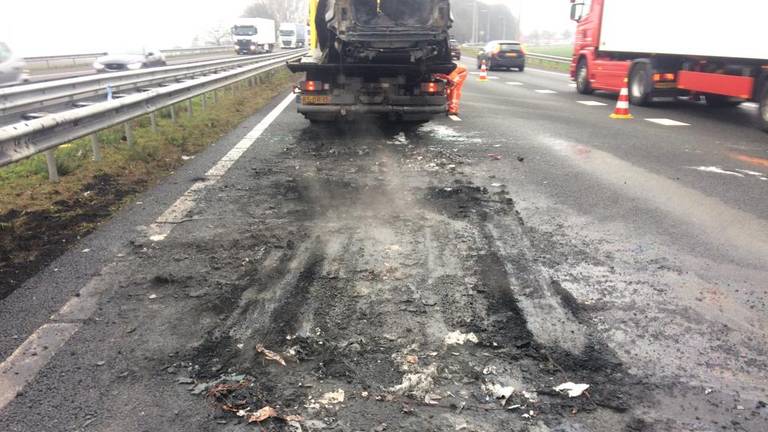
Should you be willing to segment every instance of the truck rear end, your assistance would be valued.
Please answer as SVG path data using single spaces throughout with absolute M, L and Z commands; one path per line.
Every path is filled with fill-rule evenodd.
M 768 3 L 749 0 L 732 0 L 726 6 L 695 0 L 646 0 L 642 2 L 629 2 L 622 0 L 571 0 L 571 18 L 578 22 L 571 72 L 580 93 L 588 94 L 595 90 L 619 91 L 627 80 L 630 102 L 636 105 L 650 105 L 660 98 L 688 97 L 715 106 L 735 106 L 746 100 L 760 103 L 760 127 L 768 132 L 768 48 L 762 36 L 763 23 L 768 12 Z
M 377 115 L 404 121 L 424 121 L 447 112 L 446 83 L 434 78 L 434 74 L 450 74 L 457 66 L 452 63 L 448 33 L 451 24 L 449 0 L 337 0 L 333 2 L 321 0 L 316 5 L 317 13 L 312 16 L 316 30 L 317 48 L 314 56 L 304 58 L 288 65 L 293 72 L 304 72 L 307 76 L 300 86 L 297 98 L 298 111 L 312 121 L 331 121 L 359 115 Z

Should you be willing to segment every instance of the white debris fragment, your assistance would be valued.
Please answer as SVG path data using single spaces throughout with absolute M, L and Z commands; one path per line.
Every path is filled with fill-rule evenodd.
M 84 253 L 88 253 L 92 250 L 90 249 L 84 249 L 80 252 Z
M 151 300 L 157 299 L 158 297 L 158 295 L 154 294 L 152 294 L 147 297 Z
M 708 389 L 705 389 L 705 395 L 707 395 L 711 394 L 714 390 L 710 388 L 706 388 Z
M 193 157 L 195 156 L 190 156 L 182 155 L 181 158 L 183 161 L 187 161 L 195 158 Z
M 474 333 L 464 334 L 459 331 L 455 331 L 445 336 L 444 341 L 445 345 L 463 345 L 468 342 L 471 342 L 476 344 L 480 341 Z
M 401 384 L 394 387 L 389 390 L 404 395 L 413 395 L 423 399 L 428 394 L 429 394 L 434 386 L 434 379 L 438 376 L 436 364 L 432 364 L 427 367 L 422 369 L 418 372 L 412 373 L 408 373 L 403 376 Z
M 514 392 L 514 387 L 508 386 L 503 386 L 497 383 L 487 383 L 483 385 L 484 391 L 495 399 L 500 401 L 501 405 L 502 406 L 506 405 L 507 400 L 511 397 Z
M 324 405 L 329 405 L 336 404 L 344 402 L 345 398 L 345 393 L 343 389 L 340 389 L 336 391 L 324 394 L 318 401 L 320 403 Z
M 523 391 L 522 394 L 530 403 L 534 403 L 538 402 L 538 396 L 536 392 L 531 392 Z
M 495 375 L 497 372 L 497 368 L 494 366 L 486 366 L 483 370 L 483 374 L 486 375 Z
M 586 384 L 577 384 L 570 382 L 568 382 L 554 388 L 555 391 L 561 392 L 566 392 L 570 398 L 580 397 L 586 390 L 590 388 L 590 385 Z

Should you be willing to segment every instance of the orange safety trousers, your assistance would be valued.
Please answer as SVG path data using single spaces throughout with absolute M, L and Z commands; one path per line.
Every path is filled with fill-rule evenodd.
M 458 114 L 459 112 L 460 102 L 462 94 L 462 90 L 464 83 L 469 75 L 467 69 L 462 66 L 458 66 L 450 75 L 438 74 L 435 77 L 446 81 L 448 92 L 447 96 L 448 100 L 448 114 Z

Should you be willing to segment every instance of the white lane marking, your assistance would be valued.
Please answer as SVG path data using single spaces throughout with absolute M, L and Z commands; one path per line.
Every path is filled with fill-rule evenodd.
M 80 328 L 83 322 L 91 317 L 97 308 L 99 299 L 111 279 L 109 275 L 110 264 L 102 270 L 101 275 L 93 278 L 80 291 L 77 296 L 72 298 L 50 318 L 51 322 L 40 327 L 0 365 L 0 410 L 15 399 L 17 395 L 39 372 Z M 294 94 L 290 94 L 212 168 L 206 174 L 209 178 L 194 185 L 165 212 L 160 217 L 153 226 L 158 240 L 165 238 L 195 204 L 195 200 L 201 196 L 204 189 L 213 184 L 242 156 L 295 98 Z
M 689 169 L 693 169 L 698 171 L 714 173 L 726 175 L 730 175 L 744 178 L 744 175 L 740 173 L 731 171 L 725 170 L 719 167 L 713 166 L 701 166 L 699 167 L 688 167 Z
M 543 70 L 534 68 L 527 68 L 526 71 L 530 71 L 538 73 L 542 73 L 547 74 L 554 75 L 562 77 L 565 77 L 570 79 L 570 75 L 568 74 L 550 71 Z
M 752 102 L 744 102 L 739 106 L 746 109 L 755 110 L 759 108 L 759 104 Z
M 461 122 L 462 120 L 459 116 L 455 115 L 449 115 L 448 117 L 452 120 L 456 122 Z
M 690 124 L 677 121 L 669 119 L 660 118 L 656 118 L 652 119 L 650 118 L 645 120 L 651 122 L 665 126 L 691 126 Z
M 754 176 L 766 176 L 763 173 L 749 170 L 738 169 L 735 171 L 738 171 L 742 173 Z
M 577 86 L 578 85 L 574 83 L 570 83 L 568 86 L 572 88 L 576 88 Z
M 580 104 L 588 106 L 606 106 L 607 104 L 601 102 L 595 101 L 576 101 Z
M 44 325 L 38 329 L 0 365 L 0 411 L 12 401 L 28 382 L 32 380 L 37 374 L 53 357 L 56 353 L 79 329 L 80 324 L 62 323 L 53 323 Z
M 147 234 L 150 240 L 156 242 L 165 240 L 175 226 L 181 223 L 200 197 L 204 194 L 206 188 L 216 183 L 255 142 L 295 98 L 295 94 L 290 94 L 253 129 L 214 166 L 206 174 L 206 180 L 194 184 L 147 229 Z
M 525 84 L 521 82 L 507 82 L 508 85 L 517 86 L 522 86 Z
M 543 94 L 556 94 L 557 92 L 553 90 L 543 89 L 538 89 L 540 90 L 535 90 L 536 93 Z

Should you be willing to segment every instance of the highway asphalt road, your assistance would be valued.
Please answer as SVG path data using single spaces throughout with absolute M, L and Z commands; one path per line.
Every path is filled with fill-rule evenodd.
M 285 419 L 262 423 L 267 430 L 410 431 L 764 431 L 768 429 L 768 179 L 768 136 L 751 127 L 753 107 L 717 110 L 691 104 L 632 110 L 635 120 L 609 120 L 615 95 L 578 96 L 563 75 L 532 70 L 496 73 L 484 84 L 473 74 L 465 88 L 461 116 L 412 127 L 360 120 L 341 128 L 314 127 L 294 112 L 290 96 L 277 100 L 124 211 L 0 304 L 0 431 L 259 430 L 242 422 L 268 405 Z M 570 397 L 552 389 L 567 382 L 591 385 Z

